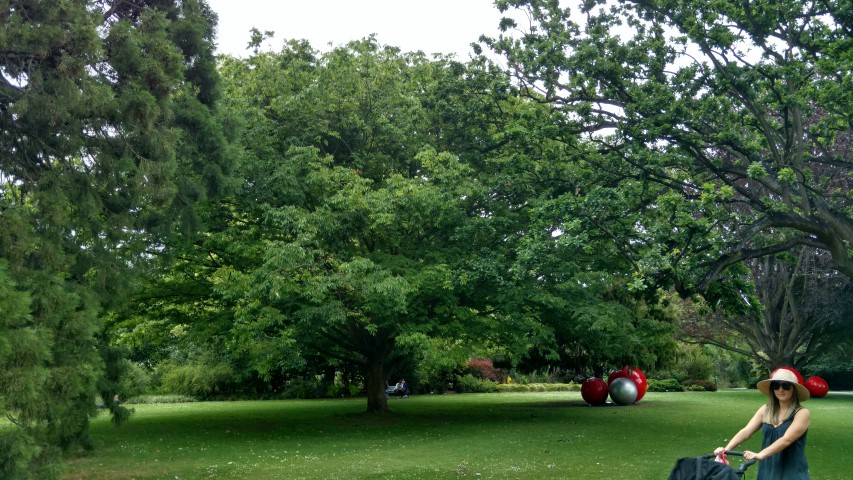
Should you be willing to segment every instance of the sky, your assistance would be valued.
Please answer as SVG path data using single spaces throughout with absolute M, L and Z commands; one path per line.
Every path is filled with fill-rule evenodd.
M 399 47 L 405 52 L 420 50 L 427 54 L 438 53 L 455 54 L 458 60 L 466 60 L 471 52 L 470 44 L 476 41 L 481 34 L 496 36 L 501 15 L 490 0 L 208 0 L 208 4 L 220 16 L 217 39 L 219 53 L 246 57 L 250 29 L 254 27 L 261 31 L 275 31 L 273 39 L 264 43 L 265 50 L 279 50 L 287 39 L 307 39 L 314 49 L 325 51 L 337 46 L 374 34 L 380 44 Z

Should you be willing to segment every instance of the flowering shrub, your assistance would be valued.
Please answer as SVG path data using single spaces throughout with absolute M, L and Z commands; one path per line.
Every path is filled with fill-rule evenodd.
M 467 371 L 476 378 L 487 380 L 498 383 L 506 383 L 508 376 L 507 370 L 494 367 L 492 360 L 488 359 L 471 359 L 466 363 Z

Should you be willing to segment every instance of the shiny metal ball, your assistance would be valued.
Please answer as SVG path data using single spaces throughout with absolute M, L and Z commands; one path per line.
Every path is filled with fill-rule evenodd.
M 609 387 L 609 392 L 611 400 L 618 405 L 629 405 L 635 403 L 638 393 L 637 386 L 633 380 L 624 377 L 620 377 L 612 381 Z

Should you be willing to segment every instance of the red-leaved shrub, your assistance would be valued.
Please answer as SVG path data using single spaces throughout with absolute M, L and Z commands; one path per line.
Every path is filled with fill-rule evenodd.
M 504 369 L 494 367 L 492 360 L 488 359 L 470 359 L 466 364 L 467 370 L 476 378 L 490 380 L 499 383 L 505 383 L 509 373 Z

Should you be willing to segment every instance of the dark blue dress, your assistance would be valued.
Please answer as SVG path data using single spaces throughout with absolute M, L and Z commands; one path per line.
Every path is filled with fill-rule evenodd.
M 757 480 L 810 480 L 807 461 L 805 453 L 807 430 L 801 437 L 782 451 L 760 462 Z M 762 449 L 767 447 L 783 436 L 793 421 L 797 411 L 793 411 L 790 416 L 777 427 L 764 423 Z

